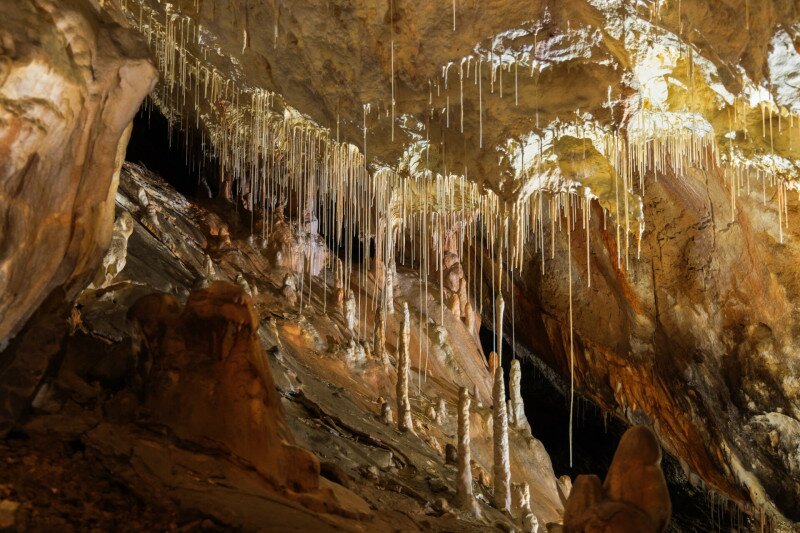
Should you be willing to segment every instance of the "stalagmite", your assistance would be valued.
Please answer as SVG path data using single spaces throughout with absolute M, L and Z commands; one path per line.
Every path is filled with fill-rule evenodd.
M 145 210 L 145 217 L 143 222 L 148 229 L 153 233 L 157 234 L 160 227 L 160 222 L 158 216 L 158 207 L 153 203 L 148 203 Z
M 251 295 L 252 295 L 251 289 L 249 284 L 246 280 L 242 275 L 240 272 L 236 277 L 236 282 L 243 290 L 246 294 Z
M 390 315 L 394 315 L 394 282 L 396 274 L 394 272 L 394 261 L 392 258 L 391 264 L 386 267 L 385 272 L 385 286 L 384 299 L 385 311 Z
M 378 402 L 381 404 L 381 420 L 384 424 L 389 425 L 393 425 L 393 415 L 391 407 L 388 401 L 381 397 Z
M 137 199 L 141 208 L 146 210 L 150 203 L 148 196 L 144 187 L 139 187 L 137 194 Z
M 456 490 L 456 504 L 460 509 L 469 513 L 474 516 L 480 516 L 480 509 L 473 493 L 470 440 L 470 395 L 466 387 L 461 387 L 459 391 L 458 410 L 457 450 L 458 452 Z
M 510 471 L 508 437 L 508 424 L 505 395 L 504 374 L 502 366 L 498 366 L 494 373 L 493 400 L 493 454 L 494 458 L 493 501 L 496 508 L 502 511 L 509 511 L 511 503 L 510 484 Z
M 413 432 L 413 424 L 411 414 L 411 409 L 408 390 L 410 363 L 410 315 L 407 302 L 403 302 L 403 315 L 401 327 L 399 346 L 396 392 L 398 417 L 398 429 L 401 431 L 409 431 Z
M 426 411 L 426 416 L 432 421 L 436 423 L 439 423 L 438 414 L 434 405 L 429 405 Z
M 285 302 L 292 307 L 297 306 L 297 295 L 295 278 L 292 273 L 287 273 L 284 279 L 283 286 L 281 289 L 281 295 Z
M 511 425 L 522 432 L 527 435 L 531 435 L 531 429 L 524 411 L 524 405 L 521 393 L 521 366 L 519 360 L 515 359 L 511 363 L 509 382 L 510 403 L 512 408 L 509 414 Z
M 337 308 L 344 312 L 345 300 L 345 291 L 343 279 L 343 267 L 339 261 L 336 271 L 335 279 L 334 284 L 334 303 Z
M 124 268 L 127 262 L 128 246 L 128 241 L 134 229 L 134 221 L 132 216 L 126 211 L 122 211 L 119 217 L 115 220 L 113 228 L 111 242 L 108 250 L 102 262 L 102 267 L 96 276 L 92 284 L 93 287 L 98 288 L 108 286 L 114 279 Z
M 464 310 L 464 322 L 465 326 L 469 333 L 473 335 L 476 333 L 476 329 L 475 314 L 471 303 L 469 300 L 465 303 Z
M 527 513 L 523 518 L 523 533 L 538 533 L 540 529 L 539 526 L 539 522 L 536 516 L 532 513 Z
M 348 330 L 354 337 L 357 333 L 356 329 L 357 325 L 357 313 L 355 296 L 353 290 L 350 290 L 348 297 L 344 304 L 344 313 L 345 323 Z
M 445 400 L 443 398 L 439 398 L 437 404 L 437 419 L 440 424 L 445 422 L 447 418 L 447 409 Z

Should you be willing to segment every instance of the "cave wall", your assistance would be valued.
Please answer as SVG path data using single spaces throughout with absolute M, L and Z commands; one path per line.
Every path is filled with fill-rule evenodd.
M 44 343 L 33 343 L 44 327 L 63 324 L 72 299 L 89 281 L 109 244 L 114 216 L 114 202 L 119 170 L 124 158 L 131 121 L 144 97 L 156 83 L 156 73 L 149 51 L 140 36 L 114 23 L 88 0 L 27 0 L 0 2 L 2 65 L 0 69 L 0 351 L 0 427 L 6 430 L 6 422 L 20 413 L 58 346 L 58 335 Z M 21 327 L 44 300 L 51 313 L 39 312 L 38 321 L 20 335 Z
M 796 521 L 800 494 L 796 464 L 787 452 L 800 411 L 796 334 L 798 326 L 796 307 L 798 280 L 795 266 L 798 250 L 797 231 L 783 232 L 783 245 L 778 234 L 778 213 L 774 205 L 763 201 L 760 184 L 733 211 L 724 174 L 695 170 L 683 177 L 670 172 L 649 183 L 643 209 L 649 224 L 642 237 L 641 257 L 637 260 L 634 247 L 626 271 L 624 257 L 618 265 L 616 240 L 610 227 L 604 228 L 602 211 L 595 203 L 589 231 L 590 266 L 587 270 L 586 230 L 578 226 L 571 232 L 571 256 L 567 256 L 566 223 L 556 236 L 556 256 L 550 260 L 550 242 L 546 244 L 544 273 L 539 252 L 532 247 L 524 271 L 514 277 L 517 344 L 545 360 L 566 379 L 570 380 L 569 295 L 567 268 L 572 269 L 575 381 L 577 390 L 628 422 L 652 424 L 670 452 L 681 458 L 710 485 L 736 501 L 752 502 L 756 511 L 775 509 Z M 505 335 L 510 340 L 511 321 L 506 313 Z M 788 207 L 790 221 L 797 216 L 797 206 Z

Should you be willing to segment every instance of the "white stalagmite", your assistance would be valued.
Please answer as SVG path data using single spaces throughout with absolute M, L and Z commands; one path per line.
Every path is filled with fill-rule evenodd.
M 464 318 L 464 323 L 466 328 L 471 335 L 474 335 L 476 329 L 475 314 L 471 302 L 468 300 L 465 305 Z
M 348 330 L 354 335 L 356 335 L 356 323 L 357 319 L 356 304 L 354 293 L 351 289 L 349 295 L 345 303 L 345 307 L 344 311 L 346 326 Z
M 532 513 L 527 513 L 529 514 L 524 515 L 522 520 L 523 522 L 523 526 L 522 531 L 525 533 L 539 533 L 539 522 L 536 516 Z
M 386 311 L 390 315 L 394 315 L 394 261 L 392 260 L 390 265 L 387 265 L 385 272 L 385 291 L 384 295 Z
M 508 436 L 508 421 L 506 409 L 504 375 L 502 366 L 498 366 L 494 373 L 493 402 L 493 424 L 494 476 L 493 498 L 495 507 L 502 511 L 509 511 L 511 503 L 510 484 L 510 470 Z
M 393 425 L 393 415 L 390 404 L 386 401 L 381 398 L 381 419 L 384 424 L 389 425 Z
M 521 366 L 519 360 L 515 359 L 511 363 L 509 382 L 509 387 L 511 410 L 509 414 L 512 426 L 521 431 L 527 435 L 531 435 L 531 429 L 524 410 L 524 403 L 521 394 Z
M 502 353 L 503 333 L 502 335 L 503 327 L 503 316 L 505 305 L 504 300 L 501 294 L 498 294 L 495 301 L 495 351 L 497 354 L 499 363 L 502 364 Z
M 411 416 L 411 409 L 408 391 L 410 360 L 410 315 L 407 302 L 403 303 L 403 317 L 401 327 L 399 348 L 396 391 L 398 418 L 398 429 L 401 431 L 409 431 L 413 432 L 413 424 Z
M 437 419 L 441 425 L 442 424 L 445 423 L 447 418 L 447 410 L 446 403 L 444 399 L 440 397 L 437 404 Z
M 480 516 L 480 510 L 474 497 L 472 479 L 470 439 L 470 408 L 471 400 L 467 387 L 461 387 L 459 391 L 458 414 L 457 453 L 458 451 L 457 470 L 456 504 L 459 508 L 476 516 Z

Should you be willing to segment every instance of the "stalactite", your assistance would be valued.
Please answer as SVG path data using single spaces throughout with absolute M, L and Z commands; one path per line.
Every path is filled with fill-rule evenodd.
M 572 284 L 571 241 L 571 208 L 567 202 L 566 214 L 567 222 L 566 228 L 568 245 L 567 262 L 568 279 L 569 331 L 570 353 L 570 395 L 569 418 L 569 452 L 570 468 L 573 463 L 573 437 L 574 395 L 574 386 L 575 382 L 574 371 L 574 343 L 573 320 Z
M 510 511 L 511 500 L 510 487 L 510 470 L 508 440 L 508 421 L 507 417 L 503 368 L 499 365 L 494 372 L 493 401 L 493 454 L 494 458 L 493 493 L 493 502 L 495 507 L 502 511 Z
M 497 354 L 500 364 L 502 364 L 503 329 L 503 323 L 505 304 L 502 294 L 498 293 L 498 294 L 495 300 L 495 351 Z

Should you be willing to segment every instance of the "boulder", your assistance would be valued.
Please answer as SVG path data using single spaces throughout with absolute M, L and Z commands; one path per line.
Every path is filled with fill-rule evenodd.
M 612 532 L 617 533 L 653 533 L 665 531 L 671 514 L 671 503 L 665 479 L 661 469 L 661 449 L 652 431 L 644 426 L 633 426 L 623 435 L 603 485 L 595 475 L 582 475 L 577 477 L 566 502 L 564 517 L 564 533 Z
M 153 367 L 148 379 L 146 406 L 156 421 L 170 428 L 178 438 L 195 442 L 205 447 L 222 450 L 251 465 L 274 486 L 296 492 L 306 492 L 318 489 L 320 468 L 318 459 L 312 454 L 298 447 L 287 425 L 283 408 L 275 388 L 271 372 L 258 338 L 258 320 L 249 297 L 240 286 L 218 281 L 203 289 L 192 292 L 183 310 L 177 314 L 167 295 L 148 296 L 134 305 L 128 316 L 146 340 L 141 350 L 152 350 Z

